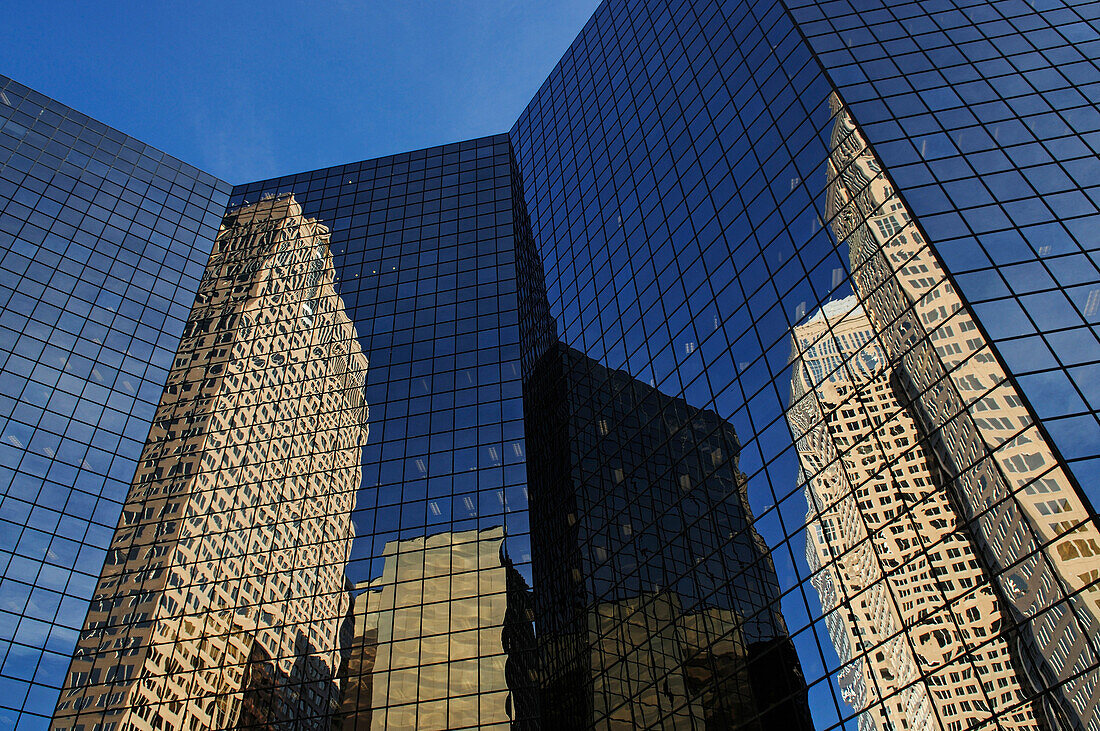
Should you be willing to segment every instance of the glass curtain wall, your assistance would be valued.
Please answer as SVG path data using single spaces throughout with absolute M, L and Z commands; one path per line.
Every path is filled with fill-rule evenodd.
M 0 721 L 26 729 L 55 724 L 154 727 L 158 702 L 174 723 L 253 727 L 581 728 L 1100 729 L 1100 530 L 1097 525 L 1100 277 L 1096 256 L 1099 36 L 1088 3 L 928 2 L 609 0 L 601 5 L 507 134 L 229 187 L 10 81 L 0 78 L 1 324 L 13 345 L 0 367 L 3 584 L 0 608 Z
M 0 75 L 0 493 L 0 727 L 44 728 L 53 712 L 167 376 L 224 210 L 230 186 L 164 153 Z
M 603 4 L 512 130 L 549 303 L 563 342 L 596 362 L 727 421 L 737 434 L 749 508 L 778 575 L 781 611 L 801 663 L 817 728 L 1095 727 L 1098 666 L 1095 594 L 1100 570 L 1088 467 L 1097 452 L 1085 378 L 1052 357 L 1037 380 L 1011 354 L 1024 352 L 1022 326 L 1044 331 L 1088 364 L 1097 352 L 1086 303 L 1098 277 L 1080 227 L 1092 210 L 1086 168 L 1094 108 L 1069 88 L 1096 72 L 1070 44 L 1091 32 L 1072 8 L 1042 14 L 1006 3 L 939 11 L 907 4 L 855 9 L 846 3 L 723 3 L 653 3 L 641 1 Z M 961 232 L 964 220 L 983 216 L 967 195 L 983 195 L 996 214 L 1032 206 L 1036 227 L 1005 216 Z M 1038 299 L 1008 295 L 1025 269 L 1008 269 L 1003 240 L 1044 291 Z M 1053 188 L 1007 187 L 1042 159 Z M 1080 284 L 1039 272 L 1078 261 Z M 1000 257 L 969 265 L 985 249 Z

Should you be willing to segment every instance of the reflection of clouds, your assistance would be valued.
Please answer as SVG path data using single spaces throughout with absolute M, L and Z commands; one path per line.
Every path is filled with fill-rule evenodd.
M 48 636 L 51 625 L 47 622 L 33 618 L 35 609 L 40 609 L 32 604 L 28 608 L 28 616 L 23 617 L 15 634 L 14 642 L 35 647 L 43 647 Z M 43 616 L 41 613 L 36 616 Z
M 1039 372 L 1021 376 L 1017 379 L 1032 401 L 1039 416 L 1069 414 L 1083 411 L 1087 408 L 1066 376 L 1061 370 Z M 1083 434 L 1079 438 L 1091 440 L 1095 435 Z
M 29 647 L 14 642 L 8 650 L 8 656 L 9 660 L 21 661 L 26 660 L 37 662 L 43 651 L 33 646 Z M 44 641 L 44 633 L 42 636 Z
M 36 663 L 38 658 L 45 651 L 55 653 L 65 658 L 66 663 L 71 655 L 79 634 L 77 630 L 50 623 L 46 621 L 33 619 L 33 616 L 53 616 L 53 610 L 45 610 L 35 603 L 31 602 L 15 633 L 8 654 L 9 662 L 14 659 L 33 659 Z

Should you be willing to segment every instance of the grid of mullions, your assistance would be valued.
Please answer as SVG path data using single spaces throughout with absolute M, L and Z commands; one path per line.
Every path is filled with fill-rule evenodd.
M 6 78 L 0 77 L 0 234 L 3 256 L 0 266 L 0 318 L 6 354 L 0 369 L 0 430 L 0 495 L 4 605 L 0 609 L 0 691 L 0 724 L 16 728 L 39 728 L 51 714 L 132 474 L 228 194 L 228 185 Z
M 774 503 L 801 503 L 790 467 L 771 499 L 753 485 L 761 480 L 760 465 L 775 459 L 775 454 L 761 455 L 759 435 L 771 429 L 776 436 L 767 446 L 779 453 L 788 442 L 780 407 L 768 413 L 756 406 L 770 399 L 782 404 L 782 373 L 788 359 L 786 319 L 775 305 L 777 286 L 788 291 L 805 275 L 802 260 L 812 258 L 816 297 L 797 291 L 785 295 L 801 304 L 821 300 L 834 284 L 834 272 L 844 266 L 831 245 L 801 252 L 776 246 L 754 259 L 749 254 L 761 245 L 750 235 L 740 248 L 721 239 L 721 229 L 744 230 L 746 206 L 759 210 L 757 237 L 767 243 L 766 232 L 811 231 L 815 220 L 800 179 L 812 179 L 824 155 L 804 152 L 827 127 L 821 120 L 811 127 L 802 105 L 812 109 L 814 96 L 823 101 L 828 91 L 814 74 L 808 54 L 795 45 L 791 32 L 772 41 L 778 50 L 755 75 L 762 80 L 778 70 L 779 58 L 808 86 L 797 97 L 765 98 L 743 112 L 728 101 L 733 90 L 747 87 L 754 74 L 743 59 L 741 67 L 717 74 L 712 54 L 760 54 L 759 20 L 746 7 L 727 25 L 713 6 L 697 11 L 682 3 L 659 18 L 648 18 L 642 9 L 605 6 L 590 26 L 618 25 L 601 48 L 599 31 L 586 32 L 514 131 L 536 231 L 547 266 L 552 302 L 569 339 L 590 354 L 703 408 L 714 402 L 720 415 L 730 415 L 745 446 L 742 456 L 759 527 L 775 548 L 783 585 L 796 586 Z M 789 133 L 795 150 L 803 149 L 798 167 L 775 174 L 771 181 L 753 172 L 773 153 L 751 147 L 748 137 L 734 150 L 709 137 L 724 131 L 732 141 L 740 129 L 761 137 L 774 119 L 785 119 L 796 128 Z M 592 143 L 595 170 L 574 169 L 573 159 L 592 159 L 555 142 L 555 113 L 574 105 L 590 110 L 570 114 L 578 119 L 617 118 L 615 134 Z M 682 43 L 695 54 L 695 67 L 644 68 L 658 45 L 669 54 L 679 28 L 696 33 Z M 625 96 L 631 78 L 651 77 L 654 88 L 634 93 L 636 113 L 621 115 L 615 103 L 599 113 L 600 99 Z M 789 626 L 812 663 L 819 640 L 804 630 L 808 609 L 796 613 L 784 606 Z M 662 139 L 656 131 L 664 107 L 695 108 L 698 119 L 671 122 L 680 139 Z M 671 19 L 700 12 L 713 41 L 687 22 Z M 717 127 L 702 141 L 692 139 L 692 124 Z M 587 209 L 601 210 L 602 229 L 585 219 Z M 674 83 L 695 87 L 692 74 L 702 92 L 686 96 Z M 788 226 L 774 213 L 778 205 L 769 188 L 776 190 Z M 602 330 L 596 311 L 616 314 Z M 557 255 L 553 248 L 558 240 L 576 242 Z M 777 23 L 779 13 L 772 7 L 764 26 Z M 764 315 L 772 321 L 759 324 L 759 340 L 752 319 Z M 772 167 L 785 168 L 788 158 L 775 155 Z M 792 505 L 797 527 L 806 509 Z M 583 203 L 566 208 L 559 202 L 576 198 Z M 794 538 L 793 554 L 801 554 L 801 539 Z M 644 148 L 661 150 L 646 161 Z M 762 355 L 760 342 L 777 345 Z M 718 378 L 741 374 L 729 385 Z M 808 672 L 811 682 L 825 674 Z M 714 107 L 705 107 L 703 92 Z M 598 53 L 599 61 L 583 58 Z
M 1100 181 L 1095 160 L 1100 152 L 1100 112 L 1095 101 L 1100 91 L 1099 39 L 1093 3 L 1046 3 L 1040 7 L 1014 2 L 965 2 L 930 7 L 919 3 L 874 3 L 857 9 L 847 2 L 791 3 L 801 29 L 865 131 L 964 294 L 971 303 L 1051 437 L 1095 505 L 1099 446 L 1095 438 L 1100 397 L 1096 390 L 1100 342 L 1094 330 L 1100 316 L 1100 271 L 1093 232 L 1100 213 Z
M 546 265 L 551 310 L 563 327 L 565 341 L 612 368 L 618 368 L 700 408 L 711 408 L 732 422 L 744 444 L 742 459 L 759 528 L 771 547 L 785 595 L 781 605 L 808 679 L 815 722 L 821 728 L 857 722 L 832 680 L 838 667 L 804 561 L 806 509 L 783 416 L 787 403 L 790 328 L 826 301 L 849 293 L 845 250 L 830 237 L 825 192 L 833 120 L 824 101 L 831 87 L 782 6 L 723 3 L 661 5 L 637 2 L 604 4 L 513 129 L 536 240 Z M 854 81 L 847 86 L 873 123 L 881 117 Z M 1087 661 L 1081 673 L 1095 672 L 1095 662 Z M 942 594 L 931 605 L 944 606 Z
M 760 547 L 741 490 L 743 477 L 737 468 L 739 444 L 730 426 L 713 413 L 700 411 L 622 373 L 612 373 L 577 351 L 557 345 L 527 383 L 531 414 L 561 413 L 560 421 L 546 416 L 530 419 L 531 485 L 537 529 L 533 532 L 537 597 L 535 618 L 544 677 L 543 722 L 553 725 L 659 727 L 663 724 L 764 724 L 787 728 L 809 727 L 800 679 L 777 608 L 778 587 L 773 565 Z M 582 628 L 578 644 L 569 642 L 571 628 Z M 565 473 L 554 473 L 553 464 L 564 459 Z
M 147 442 L 59 703 L 53 727 L 151 728 L 161 723 L 205 727 L 231 722 L 243 727 L 291 721 L 304 728 L 326 726 L 338 702 L 339 633 L 349 606 L 344 573 L 352 535 L 351 512 L 361 477 L 360 452 L 366 437 L 363 380 L 366 364 L 342 301 L 332 288 L 333 271 L 324 228 L 303 218 L 295 201 L 284 197 L 239 210 L 226 219 L 202 281 Z
M 1038 704 L 1086 721 L 1095 714 L 1097 557 L 1095 513 L 1060 459 L 1095 498 L 1098 342 L 1091 326 L 1100 314 L 1100 278 L 1088 236 L 1097 216 L 1095 29 L 1088 24 L 1090 3 L 1033 7 L 1015 2 L 907 3 L 659 3 L 635 0 L 603 4 L 511 132 L 522 185 L 516 180 L 507 136 L 489 138 L 238 187 L 233 203 L 291 191 L 332 233 L 341 293 L 372 365 L 366 385 L 372 415 L 350 572 L 376 626 L 369 642 L 378 682 L 419 666 L 410 688 L 361 695 L 339 712 L 416 721 L 421 727 L 505 724 L 535 689 L 503 680 L 499 645 L 480 648 L 476 666 L 450 667 L 441 699 L 437 630 L 400 640 L 383 629 L 401 616 L 395 597 L 422 590 L 417 606 L 452 613 L 451 603 L 505 596 L 518 625 L 488 612 L 487 626 L 531 640 L 531 554 L 525 461 L 541 415 L 524 415 L 520 342 L 534 322 L 519 322 L 515 269 L 525 202 L 563 341 L 600 365 L 592 392 L 617 388 L 608 368 L 717 417 L 735 432 L 755 528 L 772 551 L 751 564 L 779 578 L 758 614 L 783 615 L 805 676 L 815 727 L 865 727 L 868 709 L 844 700 L 849 674 L 832 648 L 837 621 L 860 625 L 850 609 L 873 590 L 843 587 L 841 606 L 823 618 L 806 550 L 815 535 L 802 481 L 787 422 L 792 327 L 854 288 L 881 328 L 884 347 L 919 392 L 897 392 L 898 412 L 863 414 L 889 428 L 916 418 L 924 429 L 919 449 L 937 454 L 960 526 L 965 524 L 1003 607 L 1019 601 L 1012 587 L 1040 576 L 1043 594 L 1005 629 L 1057 665 L 1036 676 Z M 80 550 L 102 550 L 119 501 L 165 375 L 199 257 L 175 257 L 169 244 L 201 247 L 224 186 L 8 82 L 2 104 L 3 185 L 17 184 L 0 217 L 0 231 L 17 237 L 2 265 L 23 278 L 6 292 L 5 327 L 22 334 L 2 376 L 16 381 L 1 449 L 22 460 L 0 509 L 18 528 L 3 587 L 27 594 L 31 583 L 8 580 L 47 548 L 39 536 L 88 530 Z M 586 666 L 600 711 L 581 725 L 628 718 L 636 725 L 685 720 L 706 704 L 705 692 L 676 685 L 688 672 L 651 616 L 667 611 L 643 586 L 701 582 L 703 605 L 735 587 L 739 574 L 710 565 L 723 549 L 699 548 L 701 564 L 670 557 L 656 571 L 646 539 L 599 538 L 635 512 L 670 519 L 684 500 L 650 502 L 637 485 L 594 502 L 546 506 L 565 522 L 578 507 L 591 534 L 540 535 L 533 549 L 578 571 L 587 602 L 625 596 L 629 612 L 606 611 L 593 652 L 614 636 L 629 671 Z M 886 260 L 863 263 L 848 276 L 850 224 L 830 199 L 839 115 L 825 103 L 835 85 L 887 170 L 867 183 L 899 189 L 855 224 L 918 247 L 881 286 L 870 287 Z M 393 556 L 447 556 L 417 547 L 420 538 L 473 535 L 495 556 L 475 573 L 473 595 L 428 594 L 426 572 Z M 587 478 L 611 480 L 669 448 L 691 461 L 711 449 L 705 434 L 688 431 L 642 449 L 616 449 L 600 425 L 573 457 Z M 922 684 L 934 695 L 981 678 L 979 663 L 954 659 L 895 689 L 866 677 L 884 713 Z M 37 643 L 19 635 L 0 672 L 14 705 L 49 714 L 48 662 L 26 695 L 24 654 Z M 1027 727 L 1030 698 L 1015 700 L 981 682 L 977 724 Z M 26 633 L 51 614 L 49 553 L 29 603 L 2 617 Z M 931 616 L 960 627 L 950 608 L 984 589 L 957 590 L 950 573 L 925 599 Z M 68 462 L 48 418 L 55 402 L 93 451 Z M 845 550 L 850 557 L 932 505 L 913 501 L 884 525 L 860 515 L 867 539 Z M 66 490 L 79 477 L 60 518 L 95 512 L 92 522 L 49 527 L 47 488 Z M 919 301 L 890 310 L 907 272 L 930 264 Z M 1038 510 L 1004 548 L 995 528 L 1010 510 Z M 1001 486 L 994 506 L 957 499 L 982 478 Z M 916 649 L 920 629 L 906 627 L 858 651 L 867 660 L 900 637 Z M 80 376 L 46 392 L 51 357 Z M 958 305 L 932 327 L 925 305 L 941 295 Z M 916 342 L 899 350 L 898 329 L 923 320 Z M 766 722 L 749 700 L 744 694 L 737 723 Z M 870 438 L 845 446 L 836 459 L 857 460 Z M 78 620 L 55 625 L 57 643 L 71 642 Z M 886 479 L 882 470 L 851 486 L 855 494 Z M 915 554 L 929 562 L 956 534 Z M 905 214 L 902 232 L 890 228 L 888 206 Z M 884 578 L 904 571 L 874 553 Z M 780 690 L 787 702 L 802 703 L 798 684 Z M 970 332 L 965 352 L 949 340 L 955 331 Z M 133 341 L 111 343 L 112 332 L 130 330 Z M 967 637 L 967 652 L 995 642 Z M 47 550 L 74 549 L 55 535 Z M 78 333 L 99 349 L 83 354 Z M 53 317 L 53 333 L 34 328 Z M 321 651 L 337 649 L 329 631 Z M 796 659 L 775 653 L 788 671 Z
M 831 467 L 849 474 L 869 462 L 875 467 L 859 480 L 850 480 L 831 499 L 818 498 L 810 517 L 828 516 L 832 523 L 822 536 L 829 554 L 824 571 L 846 561 L 848 570 L 866 555 L 867 548 L 895 535 L 918 546 L 901 560 L 887 548 L 873 551 L 877 580 L 864 575 L 842 577 L 839 606 L 833 610 L 853 625 L 858 652 L 853 653 L 856 671 L 874 655 L 881 661 L 892 640 L 901 639 L 917 657 L 928 654 L 924 645 L 942 633 L 943 648 L 957 642 L 966 648 L 953 661 L 924 664 L 925 676 L 911 680 L 948 699 L 962 681 L 984 706 L 972 706 L 974 698 L 954 699 L 952 704 L 927 715 L 947 727 L 980 726 L 981 718 L 966 718 L 970 711 L 994 710 L 997 720 L 985 723 L 995 727 L 1032 727 L 1040 710 L 1019 696 L 1020 681 L 1011 674 L 998 672 L 1015 665 L 1001 646 L 1010 628 L 994 604 L 995 618 L 985 626 L 972 626 L 984 617 L 976 609 L 963 620 L 962 608 L 977 605 L 983 593 L 989 593 L 987 576 L 966 576 L 966 569 L 985 568 L 977 561 L 961 515 L 951 503 L 944 504 L 942 477 L 926 463 L 932 450 L 928 438 L 919 438 L 900 451 L 887 435 L 904 435 L 906 442 L 916 435 L 904 394 L 886 376 L 849 384 L 862 359 L 854 348 L 832 345 L 833 352 L 848 350 L 848 359 L 836 358 L 836 366 L 817 375 L 819 384 L 834 378 L 846 382 L 846 392 L 838 403 L 818 407 L 820 413 L 803 428 L 849 435 L 836 441 L 836 454 L 813 467 L 806 465 L 808 482 L 823 477 Z M 873 604 L 874 592 L 885 586 L 893 612 L 919 605 L 921 621 L 884 632 L 882 627 L 860 627 L 864 622 L 881 621 L 880 617 L 855 612 L 861 604 Z M 898 711 L 861 706 L 871 715 L 878 711 L 882 719 L 892 723 L 903 717 L 907 687 L 888 688 L 882 679 L 895 680 L 887 666 L 863 679 L 883 704 L 897 703 Z M 837 523 L 840 505 L 857 498 L 860 504 L 854 520 L 866 537 L 848 547 L 831 532 L 853 528 Z M 912 587 L 905 576 L 915 567 L 929 572 L 935 588 Z M 874 514 L 870 491 L 885 492 L 898 507 Z M 828 329 L 806 348 L 828 348 L 838 336 Z M 890 393 L 887 409 L 873 393 L 877 390 Z M 861 634 L 879 635 L 873 644 L 860 639 Z M 977 657 L 990 650 L 995 660 Z M 943 717 L 963 711 L 963 719 Z M 791 410 L 799 408 L 792 396 Z
M 503 613 L 487 612 L 480 631 L 496 636 L 473 652 L 457 648 L 439 659 L 438 643 L 458 642 L 469 630 L 425 625 L 421 634 L 403 639 L 385 635 L 387 622 L 400 624 L 414 611 L 442 612 L 459 628 L 458 606 L 472 599 L 511 607 L 523 600 L 502 576 L 529 585 L 531 552 L 526 502 L 525 446 L 520 382 L 511 149 L 503 135 L 238 187 L 232 201 L 258 200 L 263 194 L 293 192 L 307 213 L 331 228 L 340 291 L 357 326 L 363 349 L 371 363 L 365 383 L 371 433 L 363 457 L 363 482 L 354 515 L 356 539 L 347 571 L 363 603 L 370 602 L 380 627 L 372 667 L 352 667 L 344 722 L 366 728 L 372 723 L 416 721 L 419 727 L 458 727 L 508 722 L 501 633 L 506 631 Z M 419 576 L 414 564 L 441 560 L 443 548 L 423 548 L 416 542 L 503 528 L 496 563 L 470 575 L 466 568 L 431 580 Z M 476 582 L 478 590 L 452 596 L 438 578 Z M 520 715 L 522 689 L 511 693 L 512 715 Z M 401 603 L 423 588 L 413 607 Z M 364 681 L 374 687 L 371 694 L 355 688 Z M 410 684 L 410 671 L 422 679 Z M 389 695 L 379 689 L 393 682 Z
M 882 240 L 881 252 L 868 256 L 867 233 L 846 236 L 859 244 L 850 255 L 865 260 L 852 273 L 859 293 L 875 312 L 883 340 L 892 341 L 892 358 L 903 361 L 915 412 L 920 414 L 932 448 L 938 452 L 956 501 L 955 508 L 984 552 L 992 584 L 999 585 L 1001 604 L 1011 607 L 1016 631 L 1024 636 L 1019 663 L 1040 668 L 1032 677 L 1046 704 L 1089 728 L 1096 708 L 1097 636 L 1097 583 L 1100 540 L 1091 506 L 1060 467 L 1052 448 L 1024 408 L 1020 390 L 1006 378 L 988 340 L 966 310 L 918 227 L 910 223 L 911 215 L 881 171 L 881 165 L 868 148 L 860 151 L 854 161 L 844 163 L 845 154 L 863 145 L 858 133 L 848 130 L 842 112 L 834 132 L 834 150 L 848 150 L 835 155 L 831 164 L 839 179 L 866 162 L 866 169 L 855 174 L 866 211 L 868 232 L 873 222 Z M 876 271 L 889 258 L 896 274 L 875 286 Z M 899 350 L 896 338 L 899 327 L 910 328 L 919 320 L 922 324 Z M 910 297 L 897 307 L 885 304 L 905 286 Z M 1038 592 L 1038 600 L 1018 601 L 1023 584 Z M 835 232 L 846 227 L 843 208 L 831 224 Z M 875 188 L 884 185 L 889 194 L 876 201 Z M 1014 528 L 1011 543 L 1004 538 L 1010 524 Z

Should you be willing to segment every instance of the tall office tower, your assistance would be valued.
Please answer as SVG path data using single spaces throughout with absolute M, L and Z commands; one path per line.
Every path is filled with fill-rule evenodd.
M 274 727 L 327 728 L 338 698 L 335 675 L 340 659 L 337 637 L 348 608 L 344 574 L 352 537 L 351 513 L 361 478 L 360 458 L 367 431 L 363 386 L 367 363 L 335 285 L 327 228 L 305 217 L 293 197 L 269 198 L 229 213 L 219 232 L 113 541 L 51 727 L 113 729 Z
M 1091 552 L 1100 482 L 1100 266 L 1096 263 L 1099 35 L 1087 4 L 1074 2 L 866 0 L 605 0 L 507 134 L 242 185 L 233 191 L 233 207 L 290 192 L 308 217 L 328 228 L 339 287 L 372 365 L 366 376 L 372 419 L 347 573 L 358 584 L 384 575 L 386 544 L 503 527 L 503 550 L 520 578 L 505 614 L 530 611 L 535 634 L 563 632 L 562 665 L 544 677 L 584 691 L 579 726 L 621 718 L 656 726 L 694 723 L 711 703 L 691 683 L 737 683 L 738 724 L 807 705 L 820 731 L 856 727 L 879 710 L 856 711 L 842 699 L 852 667 L 877 661 L 873 642 L 839 657 L 828 634 L 839 614 L 824 613 L 812 584 L 825 574 L 806 556 L 807 496 L 788 419 L 792 329 L 827 303 L 855 294 L 873 327 L 905 408 L 990 581 L 1005 621 L 1000 632 L 1027 680 L 1020 688 L 1050 727 L 1096 729 L 1095 683 L 1100 657 L 1093 611 L 1100 559 Z M 0 724 L 40 729 L 54 706 L 71 650 L 166 376 L 199 274 L 175 280 L 173 269 L 201 268 L 224 210 L 225 186 L 5 80 L 3 150 L 4 326 L 21 334 L 2 376 L 6 424 L 0 436 L 3 573 L 0 643 Z M 541 506 L 566 497 L 534 489 L 548 478 L 528 464 L 527 442 L 545 436 L 566 405 L 524 412 L 524 391 L 540 355 L 559 343 L 596 363 L 609 384 L 617 373 L 717 421 L 737 437 L 738 492 L 721 498 L 752 518 L 755 570 L 661 561 L 678 581 L 644 586 L 642 541 L 623 541 L 614 561 L 579 563 L 576 537 L 564 530 L 562 545 L 531 533 Z M 892 194 L 876 200 L 908 214 L 907 245 L 935 254 L 936 274 L 895 271 L 858 234 L 879 210 L 869 201 L 835 204 L 864 158 L 833 143 L 838 121 L 858 129 Z M 593 600 L 594 615 L 568 604 L 557 617 L 537 577 L 552 555 L 579 569 L 578 587 L 598 584 L 602 565 L 632 593 Z M 772 707 L 760 709 L 755 678 L 734 673 L 751 639 L 745 610 L 770 621 L 757 629 L 776 643 Z M 725 605 L 679 596 L 678 584 L 705 575 L 717 594 L 761 580 L 772 588 Z M 487 658 L 504 654 L 509 698 L 520 699 L 531 675 L 510 675 L 511 644 L 525 625 L 506 621 L 498 645 L 478 649 Z M 684 658 L 705 645 L 715 673 L 673 682 Z M 271 685 L 265 650 L 252 644 L 241 683 Z M 653 451 L 685 456 L 712 451 L 706 430 L 683 429 L 687 442 Z M 613 494 L 624 515 L 651 511 L 641 486 Z M 952 313 L 952 335 L 923 321 L 924 304 Z M 518 725 L 564 709 L 537 704 L 512 711 Z M 266 690 L 240 700 L 252 719 L 271 703 Z M 355 644 L 345 665 L 332 640 L 328 648 L 349 685 Z M 613 517 L 577 514 L 576 524 L 614 526 Z M 934 669 L 920 667 L 921 686 L 933 688 Z M 546 297 L 524 294 L 539 279 Z M 396 697 L 377 713 L 409 704 Z M 907 284 L 928 277 L 951 284 Z
M 554 728 L 811 728 L 802 676 L 783 619 L 777 608 L 778 584 L 771 558 L 752 524 L 745 477 L 736 467 L 741 446 L 731 426 L 712 412 L 698 410 L 620 372 L 610 371 L 576 350 L 559 344 L 548 349 L 526 383 L 527 413 L 539 415 L 540 428 L 528 438 L 536 588 L 536 619 L 546 694 L 543 699 L 544 721 Z
M 544 264 L 550 314 L 559 321 L 562 341 L 612 370 L 619 370 L 731 423 L 741 441 L 740 464 L 758 530 L 773 553 L 784 615 L 805 674 L 815 723 L 824 729 L 858 723 L 842 702 L 838 679 L 847 664 L 833 654 L 815 598 L 803 594 L 815 572 L 805 561 L 806 506 L 798 478 L 798 456 L 787 427 L 791 329 L 824 304 L 856 290 L 899 377 L 906 377 L 885 311 L 849 275 L 852 241 L 834 232 L 830 166 L 836 112 L 828 100 L 836 92 L 876 152 L 883 174 L 938 255 L 963 306 L 1016 390 L 1020 411 L 1035 428 L 1014 430 L 1047 449 L 1046 464 L 1012 474 L 1010 493 L 1035 468 L 1065 482 L 1080 499 L 1066 504 L 1071 525 L 1052 532 L 1013 527 L 1000 544 L 1024 542 L 1000 555 L 985 536 L 1004 503 L 976 501 L 958 517 L 991 573 L 1012 645 L 1029 680 L 1023 690 L 1064 728 L 1088 728 L 1097 722 L 1091 687 L 1100 663 L 1086 605 L 1098 556 L 1053 558 L 1046 539 L 1093 523 L 1100 445 L 1093 371 L 1100 355 L 1095 326 L 1100 283 L 1090 228 L 1096 224 L 1096 105 L 1078 89 L 1095 87 L 1095 31 L 1072 6 L 1039 11 L 1006 3 L 933 4 L 910 2 L 655 2 L 627 0 L 603 3 L 515 125 L 512 135 L 537 251 Z M 926 450 L 950 479 L 948 495 L 963 497 L 967 463 L 950 468 L 934 444 Z M 928 386 L 945 383 L 934 373 L 898 400 L 912 407 L 919 429 L 935 433 L 915 397 Z M 1053 571 L 1057 561 L 1079 561 L 1072 584 Z M 852 206 L 855 224 L 872 213 Z M 873 658 L 880 646 L 852 650 Z
M 52 713 L 148 431 L 228 197 L 229 185 L 0 75 L 0 575 L 0 728 L 43 728 Z
M 920 426 L 958 501 L 962 515 L 994 571 L 1002 594 L 1022 631 L 1022 649 L 1037 685 L 1050 687 L 1057 702 L 1052 712 L 1082 716 L 1088 728 L 1100 728 L 1100 582 L 1100 531 L 1087 506 L 1023 404 L 1017 387 L 1010 381 L 904 203 L 896 195 L 879 162 L 837 98 L 831 99 L 838 116 L 833 133 L 834 154 L 829 163 L 831 223 L 838 239 L 848 242 L 855 291 L 862 297 L 875 331 L 881 334 L 884 353 L 907 398 L 913 401 Z
M 523 599 L 514 595 L 522 581 L 502 551 L 504 531 L 498 526 L 481 531 L 446 532 L 386 545 L 383 574 L 372 580 L 356 601 L 356 635 L 354 645 L 364 651 L 345 691 L 346 712 L 341 719 L 341 728 L 360 730 L 397 728 L 450 729 L 469 727 L 508 729 L 517 725 L 517 710 L 529 707 L 535 690 L 533 667 L 507 667 L 534 657 L 503 638 L 507 635 L 517 638 L 531 632 L 511 627 L 513 622 L 531 624 L 525 613 L 508 612 Z
M 877 332 L 854 296 L 829 303 L 793 331 L 792 409 L 786 415 L 795 436 L 810 509 L 806 561 L 818 572 L 814 579 L 838 654 L 851 665 L 841 691 L 856 710 L 870 710 L 859 718 L 866 729 L 929 728 L 955 731 L 995 721 L 1000 728 L 1039 729 L 1041 710 L 1025 699 L 1003 629 L 1007 624 L 980 560 L 950 501 L 933 456 L 895 389 L 898 382 L 885 356 Z
M 360 674 L 354 677 L 350 661 L 344 682 L 354 696 L 355 722 L 343 719 L 351 728 L 418 726 L 456 728 L 528 722 L 533 712 L 526 690 L 533 684 L 522 627 L 531 602 L 519 584 L 531 585 L 525 437 L 519 355 L 520 330 L 516 278 L 516 199 L 508 137 L 501 135 L 238 187 L 232 194 L 233 203 L 291 191 L 307 213 L 330 226 L 337 272 L 363 347 L 373 363 L 366 376 L 367 401 L 371 404 L 371 435 L 363 455 L 364 482 L 353 518 L 358 532 L 347 574 L 359 586 L 378 580 L 356 617 L 377 616 L 380 623 L 372 662 L 352 640 L 352 660 L 359 654 Z M 493 611 L 472 627 L 480 596 Z M 433 617 L 422 638 L 413 631 L 416 617 Z M 470 586 L 480 574 L 486 585 Z M 470 572 L 476 557 L 480 573 Z

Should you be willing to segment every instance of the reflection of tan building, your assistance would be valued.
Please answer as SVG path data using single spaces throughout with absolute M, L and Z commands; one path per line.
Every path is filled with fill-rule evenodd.
M 1001 611 L 968 537 L 959 526 L 933 460 L 921 442 L 914 421 L 900 403 L 873 327 L 854 297 L 830 303 L 794 331 L 791 423 L 810 506 L 807 552 L 833 640 L 846 667 L 842 681 L 844 697 L 860 714 L 860 728 L 957 730 L 997 718 L 998 729 L 1039 729 L 1032 705 L 1026 701 L 1003 635 Z
M 686 658 L 678 620 L 683 619 L 680 603 L 675 594 L 662 593 L 598 605 L 589 615 L 593 676 L 593 713 L 599 721 L 597 728 L 606 729 L 703 727 L 704 721 L 702 705 L 690 697 L 684 670 Z M 652 682 L 653 677 L 664 679 L 659 685 Z
M 230 728 L 255 721 L 304 728 L 326 728 L 336 699 L 333 676 L 340 659 L 336 641 L 349 604 L 343 575 L 352 536 L 351 513 L 361 478 L 360 457 L 367 430 L 363 386 L 367 364 L 334 283 L 326 228 L 306 218 L 293 198 L 280 198 L 238 209 L 223 222 L 106 561 L 52 724 L 53 729 L 164 729 Z
M 829 164 L 829 213 L 836 238 L 848 244 L 854 287 L 879 335 L 900 387 L 912 401 L 922 430 L 930 435 L 929 442 L 983 556 L 993 569 L 1008 613 L 1021 630 L 1022 651 L 1035 685 L 1051 691 L 1052 711 L 1072 727 L 1100 730 L 1100 532 L 1090 512 L 960 298 L 845 109 L 834 96 L 833 154 Z
M 675 593 L 665 591 L 597 605 L 588 616 L 593 673 L 593 714 L 597 721 L 593 728 L 621 730 L 639 728 L 692 729 L 728 726 L 732 718 L 748 723 L 759 713 L 760 701 L 755 697 L 742 621 L 732 610 L 711 607 L 696 613 L 685 613 Z
M 503 643 L 508 605 L 509 570 L 502 556 L 503 528 L 497 527 L 390 542 L 385 546 L 383 575 L 370 582 L 355 603 L 355 637 L 342 708 L 344 731 L 388 728 L 445 729 L 472 727 L 510 729 L 515 698 L 510 696 L 505 671 L 507 659 Z
M 378 591 L 369 591 L 372 581 L 356 584 L 355 589 L 360 592 L 355 598 L 352 608 L 352 639 L 349 645 L 341 680 L 343 685 L 336 729 L 369 729 L 373 700 L 373 673 L 376 661 L 378 641 Z

